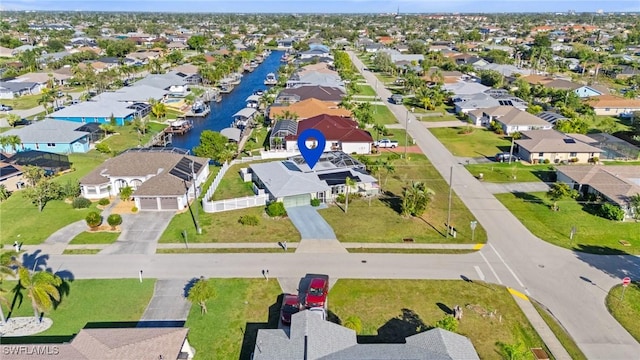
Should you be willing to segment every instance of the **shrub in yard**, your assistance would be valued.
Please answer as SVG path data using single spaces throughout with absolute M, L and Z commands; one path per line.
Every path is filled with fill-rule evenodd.
M 116 226 L 121 225 L 122 223 L 122 218 L 120 214 L 112 214 L 108 216 L 107 221 L 111 228 L 115 230 Z
M 320 199 L 316 198 L 312 198 L 310 202 L 311 206 L 312 206 L 316 207 L 320 205 Z
M 138 208 L 134 206 L 135 207 L 132 207 L 131 211 L 134 213 L 138 212 Z
M 286 210 L 283 203 L 281 202 L 273 202 L 268 205 L 267 206 L 266 211 L 268 215 L 272 217 L 285 216 L 286 214 Z
M 96 144 L 95 148 L 98 152 L 106 154 L 110 154 L 112 151 L 108 144 L 103 142 Z
M 344 204 L 346 200 L 346 198 L 345 194 L 338 194 L 338 195 L 335 199 L 335 200 L 337 203 Z
M 91 206 L 91 202 L 90 200 L 83 197 L 77 197 L 73 199 L 72 203 L 72 207 L 75 209 L 79 209 L 88 208 Z
M 544 159 L 543 163 L 545 164 L 549 164 L 550 162 L 550 160 L 548 159 Z
M 110 204 L 110 200 L 107 198 L 101 198 L 98 202 L 99 205 L 105 206 Z
M 446 315 L 443 319 L 439 320 L 435 323 L 435 327 L 443 329 L 452 332 L 457 332 L 458 328 L 458 322 L 454 317 L 450 315 Z
M 244 215 L 242 216 L 241 216 L 239 220 L 238 220 L 240 224 L 245 225 L 253 226 L 257 226 L 259 223 L 259 218 L 254 215 Z
M 623 221 L 625 213 L 623 209 L 615 205 L 609 203 L 605 203 L 601 205 L 599 213 L 600 216 L 610 220 Z
M 90 228 L 95 228 L 99 226 L 102 222 L 102 217 L 98 212 L 92 211 L 94 212 L 90 212 L 86 217 L 85 220 L 87 224 Z

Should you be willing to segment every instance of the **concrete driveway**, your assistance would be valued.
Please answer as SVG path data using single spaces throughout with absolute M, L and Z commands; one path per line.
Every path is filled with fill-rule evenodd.
M 287 213 L 290 219 L 301 235 L 301 240 L 310 239 L 320 239 L 335 240 L 336 236 L 329 224 L 325 221 L 315 208 L 310 205 L 306 205 L 304 206 L 300 206 L 287 208 Z
M 154 254 L 156 250 L 157 241 L 168 225 L 174 214 L 173 212 L 142 212 L 135 214 L 122 214 L 123 222 L 121 226 L 122 231 L 116 242 L 101 251 L 100 254 Z

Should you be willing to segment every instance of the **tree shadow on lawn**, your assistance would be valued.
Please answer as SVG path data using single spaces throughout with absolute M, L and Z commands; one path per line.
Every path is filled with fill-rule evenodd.
M 431 327 L 426 325 L 419 316 L 419 315 L 412 310 L 404 308 L 400 316 L 391 319 L 378 329 L 378 335 L 365 335 L 357 336 L 358 343 L 363 344 L 388 343 L 405 343 L 407 337 L 429 330 Z
M 532 194 L 524 192 L 514 192 L 513 195 L 518 199 L 522 200 L 526 202 L 544 204 L 544 200 L 541 198 Z
M 241 329 L 243 334 L 243 338 L 240 356 L 239 357 L 240 360 L 250 360 L 255 348 L 258 330 L 263 329 L 277 329 L 279 320 L 280 306 L 284 298 L 284 294 L 280 294 L 275 303 L 269 306 L 268 311 L 268 323 L 260 322 L 262 323 L 247 322 L 244 330 Z
M 546 183 L 552 183 L 557 181 L 557 176 L 555 170 L 552 168 L 554 167 L 550 167 L 546 170 L 535 170 L 531 171 L 531 173 L 542 181 Z
M 632 255 L 622 250 L 605 246 L 577 244 L 575 248 L 574 255 L 580 260 L 597 269 L 604 272 L 613 277 L 619 278 L 630 277 L 634 279 L 640 278 L 640 257 Z
M 382 196 L 379 198 L 380 202 L 386 205 L 387 206 L 399 215 L 402 213 L 402 201 L 401 197 L 389 191 L 384 191 Z

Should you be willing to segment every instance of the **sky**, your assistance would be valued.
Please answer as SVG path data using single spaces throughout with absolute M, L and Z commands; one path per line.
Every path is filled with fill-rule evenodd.
M 86 0 L 82 1 L 72 0 L 0 0 L 0 8 L 6 10 L 56 10 L 79 11 L 140 11 L 173 12 L 252 13 L 395 13 L 399 9 L 400 13 L 489 13 L 512 12 L 564 12 L 571 10 L 578 12 L 595 12 L 599 10 L 606 12 L 640 12 L 640 0 L 460 0 L 282 0 L 127 0 Z

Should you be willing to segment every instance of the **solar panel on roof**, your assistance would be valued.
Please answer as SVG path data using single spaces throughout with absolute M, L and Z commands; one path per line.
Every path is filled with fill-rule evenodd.
M 171 174 L 185 181 L 190 181 L 192 178 L 191 174 L 183 172 L 175 168 L 174 168 L 168 172 Z
M 565 143 L 569 144 L 573 143 L 577 143 L 575 141 L 575 139 L 570 138 L 566 138 L 564 139 L 563 139 Z
M 292 171 L 301 172 L 301 170 L 293 163 L 289 161 L 283 161 L 282 163 L 288 170 Z
M 341 171 L 343 172 L 332 173 L 318 174 L 319 179 L 326 182 L 330 186 L 337 185 L 346 183 L 346 178 L 348 177 L 352 179 L 357 182 L 361 182 L 358 176 L 353 176 L 350 171 Z

